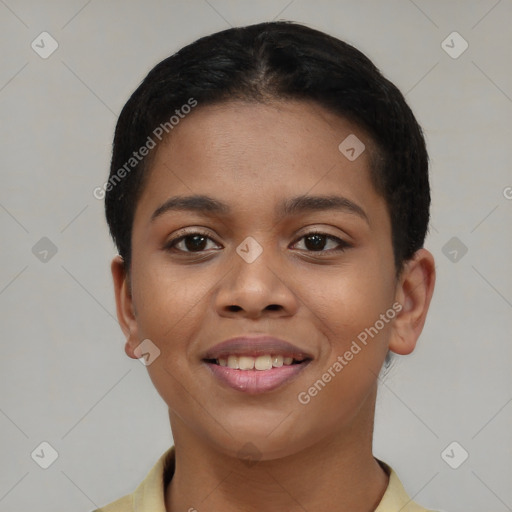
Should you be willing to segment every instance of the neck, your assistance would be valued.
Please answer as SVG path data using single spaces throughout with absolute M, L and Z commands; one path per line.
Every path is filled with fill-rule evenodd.
M 176 416 L 170 413 L 176 456 L 175 472 L 165 496 L 167 511 L 184 510 L 208 510 L 214 512 L 273 511 L 335 510 L 341 512 L 373 511 L 378 505 L 387 487 L 388 476 L 372 455 L 373 416 L 375 401 L 375 392 L 367 404 L 361 409 L 350 425 L 308 447 L 278 459 L 247 462 L 218 450 L 197 436 Z

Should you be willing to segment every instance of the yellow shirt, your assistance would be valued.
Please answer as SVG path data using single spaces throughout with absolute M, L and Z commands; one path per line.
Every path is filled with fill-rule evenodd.
M 103 507 L 91 512 L 166 512 L 164 497 L 164 490 L 172 477 L 174 470 L 175 454 L 173 445 L 160 458 L 134 492 L 123 497 Z M 407 494 L 397 475 L 389 465 L 379 461 L 389 474 L 389 484 L 378 506 L 374 512 L 433 512 L 426 509 L 412 501 Z

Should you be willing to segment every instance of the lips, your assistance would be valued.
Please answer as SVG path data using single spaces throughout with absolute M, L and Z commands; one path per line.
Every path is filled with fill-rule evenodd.
M 233 389 L 251 394 L 261 393 L 273 390 L 283 385 L 293 379 L 306 368 L 313 358 L 310 353 L 284 340 L 267 336 L 243 336 L 230 339 L 216 345 L 210 349 L 204 354 L 202 359 L 218 382 Z

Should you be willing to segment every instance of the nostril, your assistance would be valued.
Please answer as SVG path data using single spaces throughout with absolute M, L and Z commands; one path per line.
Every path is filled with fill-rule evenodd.
M 282 306 L 278 304 L 273 304 L 266 306 L 265 310 L 269 310 L 273 311 L 274 310 L 278 310 L 282 309 Z M 240 306 L 236 305 L 230 305 L 226 307 L 228 308 L 227 309 L 232 312 L 236 312 L 241 310 L 244 309 Z

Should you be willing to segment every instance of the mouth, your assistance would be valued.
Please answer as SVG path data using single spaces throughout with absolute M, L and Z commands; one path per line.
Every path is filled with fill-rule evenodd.
M 249 394 L 257 394 L 272 391 L 294 380 L 313 360 L 313 356 L 285 341 L 265 336 L 261 337 L 249 337 L 245 336 L 228 340 L 215 346 L 206 353 L 202 360 L 210 371 L 217 384 Z

